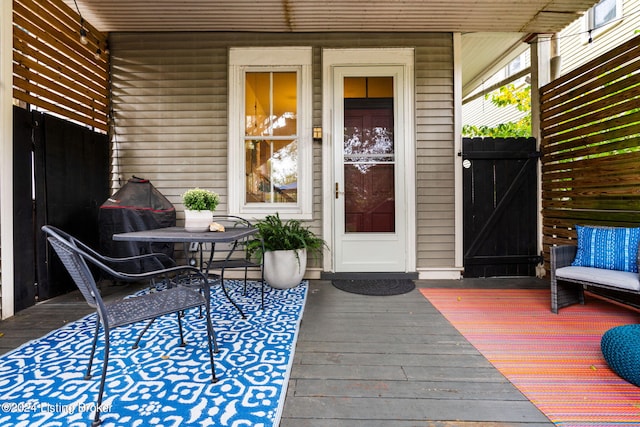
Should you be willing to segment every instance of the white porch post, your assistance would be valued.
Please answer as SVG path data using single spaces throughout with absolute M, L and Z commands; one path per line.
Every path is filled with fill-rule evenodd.
M 540 34 L 535 36 L 530 40 L 531 66 L 531 105 L 532 135 L 536 138 L 537 144 L 537 149 L 540 150 L 541 136 L 540 115 L 540 93 L 539 88 L 545 85 L 551 81 L 551 42 L 552 34 Z M 540 252 L 543 246 L 542 241 L 542 214 L 541 216 L 542 204 L 541 163 L 538 164 L 538 228 L 537 232 L 538 240 L 537 247 Z
M 3 2 L 0 11 L 0 250 L 0 272 L 1 319 L 5 319 L 14 315 L 14 274 L 13 231 L 13 157 L 12 145 L 13 143 L 12 84 L 12 1 Z

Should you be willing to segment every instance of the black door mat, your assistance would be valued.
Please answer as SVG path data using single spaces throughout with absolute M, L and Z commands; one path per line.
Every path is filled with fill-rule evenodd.
M 415 284 L 412 280 L 406 279 L 378 279 L 374 280 L 336 279 L 331 281 L 334 287 L 347 292 L 365 295 L 382 296 L 397 295 L 406 293 L 411 291 L 415 288 Z

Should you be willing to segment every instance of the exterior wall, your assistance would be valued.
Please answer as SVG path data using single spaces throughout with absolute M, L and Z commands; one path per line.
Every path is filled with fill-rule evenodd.
M 525 115 L 514 106 L 507 106 L 498 108 L 492 104 L 491 100 L 481 96 L 463 104 L 462 111 L 462 115 L 463 125 L 469 125 L 494 127 L 501 123 L 510 122 L 514 122 L 522 118 Z M 485 82 L 482 87 L 476 89 L 475 94 L 507 78 L 507 67 L 504 67 L 501 71 L 497 73 Z M 531 66 L 530 53 L 528 50 L 521 56 L 523 63 L 522 68 L 514 71 L 514 73 Z M 519 87 L 526 84 L 524 78 L 520 78 L 512 83 L 517 87 Z
M 433 41 L 431 46 L 417 48 L 415 61 L 416 89 L 416 153 L 417 251 L 416 268 L 439 268 L 455 266 L 455 209 L 454 140 L 453 142 L 454 112 L 453 62 L 452 60 L 453 41 L 451 36 L 447 35 Z
M 615 47 L 620 45 L 634 37 L 640 28 L 640 0 L 622 0 L 622 14 L 623 18 L 597 30 L 592 30 L 592 43 L 588 42 L 589 37 L 588 30 L 585 25 L 585 18 L 577 19 L 558 34 L 558 53 L 561 57 L 560 66 L 560 75 L 563 75 L 600 56 Z M 490 102 L 480 98 L 463 105 L 463 124 L 482 125 L 492 126 L 519 118 L 522 113 L 511 107 L 496 108 Z M 497 75 L 488 81 L 487 85 L 500 80 Z
M 588 42 L 588 30 L 584 25 L 584 19 L 579 19 L 575 21 L 558 34 L 559 50 L 561 57 L 561 74 L 565 74 L 574 69 L 618 46 L 638 35 L 636 31 L 640 29 L 640 0 L 622 0 L 622 14 L 623 18 L 597 30 L 592 31 L 592 43 Z
M 514 122 L 520 119 L 524 115 L 514 106 L 508 106 L 497 108 L 492 104 L 490 99 L 485 99 L 484 96 L 467 103 L 463 105 L 463 125 L 485 126 L 494 127 L 501 123 L 510 122 Z
M 454 138 L 453 43 L 451 34 L 340 34 L 177 33 L 137 34 L 114 33 L 110 39 L 112 66 L 112 91 L 115 122 L 113 189 L 117 188 L 133 175 L 149 179 L 176 207 L 179 222 L 183 219 L 181 195 L 187 188 L 197 186 L 212 189 L 221 195 L 220 212 L 226 211 L 227 186 L 227 52 L 229 47 L 256 46 L 313 46 L 313 126 L 322 126 L 322 77 L 321 56 L 322 48 L 359 47 L 415 47 L 416 84 L 417 228 L 417 268 L 454 266 L 455 243 L 454 238 Z M 312 229 L 319 232 L 322 222 L 322 145 L 314 142 L 314 184 Z

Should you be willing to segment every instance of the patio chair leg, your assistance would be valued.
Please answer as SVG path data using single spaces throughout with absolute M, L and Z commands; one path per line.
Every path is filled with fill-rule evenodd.
M 156 319 L 151 319 L 145 327 L 141 332 L 135 342 L 132 347 L 133 349 L 137 349 L 139 346 L 139 342 L 141 341 L 142 337 L 144 334 L 149 328 L 155 320 Z
M 206 305 L 205 306 L 207 326 L 207 329 L 209 345 L 211 346 L 211 341 L 213 341 L 213 353 L 217 354 L 219 353 L 219 349 L 216 336 L 215 331 L 211 322 L 211 304 L 210 299 L 211 301 L 211 295 L 210 290 L 205 296 Z M 202 306 L 200 306 L 200 310 L 202 310 Z M 213 355 L 211 359 L 213 362 Z
M 199 309 L 199 318 L 202 318 L 203 316 L 203 314 L 202 307 L 197 308 Z M 202 292 L 201 290 L 200 292 Z M 184 312 L 183 313 L 184 315 Z
M 105 326 L 105 339 L 104 358 L 100 384 L 94 419 L 91 425 L 92 427 L 96 427 L 101 424 L 100 415 L 100 411 L 103 398 L 104 390 L 105 386 L 108 363 L 110 349 L 109 334 L 109 329 Z
M 211 321 L 210 309 L 208 301 L 207 302 L 206 314 L 208 342 L 210 357 L 211 371 L 212 377 L 211 382 L 216 383 L 219 381 L 215 373 L 214 357 L 213 354 L 219 352 L 218 347 L 217 341 L 213 327 Z
M 265 285 L 264 272 L 264 268 L 265 267 L 261 266 L 261 272 L 260 270 L 261 275 L 261 279 L 260 277 L 261 283 L 261 309 L 264 310 L 264 303 Z
M 224 294 L 228 301 L 230 301 L 232 304 L 240 314 L 242 319 L 246 319 L 246 316 L 242 310 L 237 304 L 230 296 L 225 286 L 223 277 L 221 275 L 221 286 Z
M 179 329 L 180 339 L 180 347 L 185 347 L 186 345 L 184 338 L 180 314 L 178 311 L 177 316 Z
M 214 331 L 213 326 L 211 326 L 211 331 L 213 342 L 213 350 L 214 354 L 218 354 L 219 353 L 219 349 L 216 336 L 215 333 L 215 329 Z
M 91 371 L 96 348 L 99 331 L 100 325 L 100 319 L 99 315 L 97 315 L 96 324 L 92 345 L 92 349 L 90 354 L 89 361 L 86 373 L 85 374 L 84 379 L 87 380 L 91 379 L 92 375 L 91 376 Z

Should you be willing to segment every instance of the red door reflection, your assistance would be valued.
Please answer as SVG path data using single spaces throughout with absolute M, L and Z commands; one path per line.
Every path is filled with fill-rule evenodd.
M 368 100 L 351 100 L 345 103 L 344 121 L 345 127 L 343 155 L 344 159 L 345 205 L 345 232 L 350 233 L 375 232 L 395 232 L 394 160 L 393 117 L 393 99 L 377 99 L 374 105 L 366 105 Z

